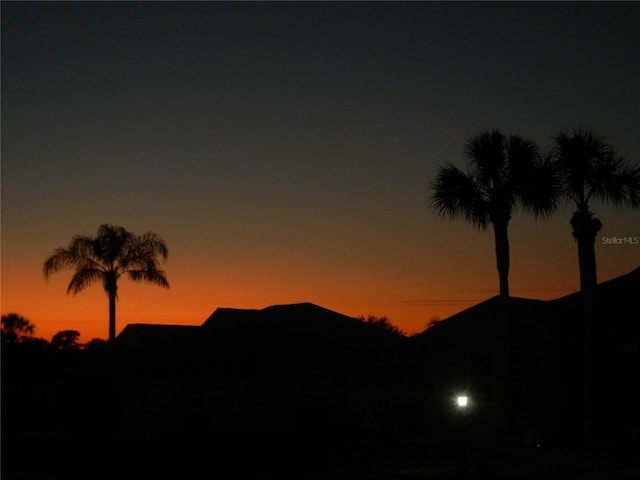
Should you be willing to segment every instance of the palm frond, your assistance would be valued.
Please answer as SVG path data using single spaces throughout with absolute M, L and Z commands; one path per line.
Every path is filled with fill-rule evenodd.
M 158 285 L 167 289 L 171 288 L 166 277 L 166 273 L 162 270 L 152 269 L 145 268 L 140 270 L 131 270 L 127 271 L 127 274 L 131 280 L 136 281 L 143 281 L 154 284 Z
M 445 164 L 439 171 L 431 187 L 430 204 L 440 215 L 451 218 L 457 218 L 461 217 L 481 229 L 486 229 L 488 221 L 486 203 L 472 175 L 463 172 L 452 164 Z
M 91 268 L 84 268 L 80 269 L 77 269 L 70 282 L 67 289 L 67 293 L 70 293 L 74 295 L 94 284 L 103 280 L 105 274 L 104 270 Z
M 629 205 L 633 207 L 640 206 L 640 167 L 626 164 L 623 158 L 618 155 L 614 147 L 607 142 L 606 138 L 594 130 L 575 129 L 570 132 L 564 132 L 554 137 L 554 146 L 552 154 L 562 173 L 562 193 L 564 197 L 571 200 L 577 205 L 588 205 L 591 199 L 595 199 L 616 205 Z
M 43 272 L 46 279 L 53 273 L 57 272 L 62 269 L 68 267 L 75 265 L 77 257 L 66 249 L 60 247 L 55 249 L 54 253 L 45 260 L 43 267 Z
M 68 250 L 73 253 L 76 257 L 83 258 L 94 259 L 94 261 L 101 262 L 101 256 L 96 255 L 95 248 L 95 242 L 93 238 L 83 235 L 75 235 L 72 239 L 69 245 Z
M 73 241 L 68 248 L 57 248 L 54 252 L 45 262 L 43 266 L 43 272 L 46 279 L 52 274 L 66 268 L 74 268 L 78 269 L 89 268 L 98 268 L 101 266 L 88 255 L 85 246 L 82 242 Z
M 621 206 L 626 205 L 635 208 L 640 207 L 640 166 L 636 166 L 625 164 L 622 158 L 617 158 L 599 164 L 591 184 L 592 196 L 606 203 L 610 203 Z
M 504 184 L 502 177 L 505 171 L 506 161 L 506 139 L 502 133 L 496 129 L 491 130 L 486 130 L 468 139 L 464 149 L 464 154 L 469 162 L 473 175 L 482 186 L 486 189 L 492 189 L 495 183 Z
M 133 270 L 147 268 L 152 270 L 159 268 L 159 262 L 158 257 L 165 259 L 168 257 L 168 249 L 163 239 L 158 235 L 152 232 L 148 232 L 142 235 L 134 237 L 133 241 L 127 245 L 127 251 L 118 260 L 118 269 L 123 272 Z
M 594 194 L 598 194 L 597 189 L 600 188 L 595 180 L 598 175 L 598 165 L 603 159 L 616 157 L 612 147 L 607 142 L 604 136 L 592 129 L 575 129 L 570 132 L 562 132 L 552 138 L 554 142 L 552 154 L 563 174 L 564 194 L 579 203 L 588 202 L 590 197 Z
M 517 183 L 517 194 L 521 208 L 534 217 L 544 219 L 548 218 L 557 211 L 563 198 L 562 191 L 562 177 L 556 163 L 553 162 L 551 158 L 548 156 L 531 164 L 525 179 Z
M 136 236 L 122 227 L 108 224 L 102 224 L 98 230 L 98 234 L 93 241 L 94 255 L 99 258 L 107 264 L 112 266 L 121 258 L 125 256 L 127 251 L 135 241 Z
M 620 171 L 620 176 L 625 198 L 625 203 L 633 208 L 640 208 L 640 166 L 635 166 L 627 165 Z
M 139 247 L 146 252 L 146 254 L 153 256 L 160 256 L 165 260 L 168 256 L 168 250 L 167 246 L 165 242 L 161 236 L 155 233 L 151 232 L 147 232 L 139 237 Z
M 507 160 L 508 164 L 505 169 L 505 177 L 509 178 L 505 183 L 514 188 L 523 183 L 531 183 L 530 175 L 532 171 L 537 165 L 540 155 L 537 145 L 532 141 L 524 138 L 519 135 L 510 135 L 506 143 Z

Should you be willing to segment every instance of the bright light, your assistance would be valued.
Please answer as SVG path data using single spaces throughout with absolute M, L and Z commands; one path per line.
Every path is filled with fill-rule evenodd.
M 458 406 L 459 407 L 464 408 L 468 406 L 468 402 L 469 400 L 468 396 L 464 395 L 461 395 L 456 398 L 456 402 Z

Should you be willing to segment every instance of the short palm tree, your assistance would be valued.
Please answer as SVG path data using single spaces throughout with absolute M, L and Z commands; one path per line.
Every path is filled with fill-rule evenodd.
M 593 215 L 590 204 L 595 200 L 635 208 L 640 207 L 640 165 L 631 165 L 618 155 L 614 147 L 608 143 L 604 137 L 596 131 L 587 129 L 575 129 L 570 132 L 563 132 L 553 137 L 552 157 L 556 166 L 561 184 L 559 200 L 569 202 L 575 209 L 571 218 L 572 233 L 578 248 L 578 260 L 580 276 L 580 288 L 583 304 L 584 340 L 584 440 L 589 445 L 593 438 L 593 422 L 595 418 L 594 386 L 595 382 L 593 335 L 592 329 L 595 324 L 597 274 L 595 252 L 595 238 L 602 226 L 601 221 Z
M 140 235 L 136 235 L 119 226 L 104 224 L 99 227 L 96 237 L 81 235 L 74 236 L 67 248 L 57 248 L 44 264 L 44 275 L 47 279 L 51 274 L 65 268 L 73 268 L 75 272 L 67 288 L 67 293 L 75 294 L 97 282 L 102 283 L 109 300 L 109 341 L 114 341 L 116 334 L 116 303 L 119 278 L 125 273 L 132 281 L 146 281 L 166 288 L 170 288 L 165 273 L 160 269 L 159 258 L 166 259 L 168 255 L 167 246 L 160 236 L 151 232 Z
M 431 186 L 430 203 L 440 215 L 451 218 L 461 218 L 484 231 L 490 223 L 493 227 L 500 296 L 509 297 L 508 277 L 510 266 L 508 228 L 512 213 L 517 205 L 535 217 L 547 217 L 556 210 L 556 205 L 553 201 L 557 187 L 552 165 L 549 159 L 542 158 L 535 143 L 518 135 L 505 136 L 497 129 L 483 131 L 470 138 L 465 144 L 464 155 L 470 164 L 466 173 L 450 162 L 442 166 Z

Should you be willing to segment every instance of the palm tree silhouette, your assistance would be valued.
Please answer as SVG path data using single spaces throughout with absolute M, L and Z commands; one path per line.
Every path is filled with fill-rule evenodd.
M 552 157 L 558 170 L 561 187 L 559 193 L 562 199 L 575 206 L 571 221 L 573 235 L 577 243 L 581 291 L 588 290 L 597 285 L 597 277 L 595 255 L 595 238 L 602 226 L 601 221 L 595 217 L 589 206 L 592 200 L 598 200 L 622 206 L 640 207 L 640 166 L 634 166 L 625 162 L 624 158 L 619 156 L 614 147 L 607 142 L 605 138 L 594 130 L 576 129 L 570 132 L 563 132 L 553 137 Z
M 99 227 L 96 238 L 82 235 L 75 235 L 67 248 L 57 248 L 44 264 L 44 275 L 47 279 L 51 274 L 65 268 L 74 268 L 75 272 L 67 288 L 67 293 L 76 294 L 96 282 L 101 282 L 109 299 L 109 341 L 115 340 L 116 322 L 116 303 L 119 278 L 125 273 L 132 281 L 146 281 L 166 288 L 170 288 L 165 273 L 159 267 L 158 255 L 165 259 L 168 255 L 168 250 L 163 238 L 152 232 L 136 235 L 119 226 L 104 224 Z
M 562 132 L 552 138 L 553 144 L 551 155 L 554 160 L 561 186 L 558 201 L 565 201 L 576 207 L 571 218 L 572 234 L 577 243 L 580 280 L 580 289 L 583 301 L 584 346 L 584 439 L 587 445 L 591 443 L 593 431 L 593 421 L 595 417 L 593 391 L 594 381 L 594 358 L 592 329 L 594 324 L 597 278 L 595 251 L 595 238 L 603 225 L 591 210 L 590 204 L 594 199 L 620 206 L 640 207 L 640 166 L 634 166 L 626 162 L 606 140 L 604 136 L 593 130 L 587 129 L 575 129 L 570 132 Z
M 502 297 L 509 297 L 508 277 L 510 266 L 510 257 L 508 235 L 508 227 L 512 212 L 517 205 L 534 216 L 546 218 L 556 210 L 555 198 L 557 185 L 552 164 L 549 158 L 542 158 L 535 143 L 516 134 L 505 136 L 497 129 L 483 131 L 467 140 L 464 150 L 464 156 L 469 162 L 469 170 L 465 173 L 450 162 L 442 166 L 431 186 L 430 203 L 442 217 L 461 218 L 483 231 L 492 223 L 494 233 L 496 261 L 499 278 L 499 292 Z

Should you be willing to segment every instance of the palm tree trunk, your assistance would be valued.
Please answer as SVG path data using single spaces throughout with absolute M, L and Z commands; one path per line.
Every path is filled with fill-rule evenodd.
M 594 385 L 595 384 L 594 371 L 594 358 L 593 333 L 595 301 L 595 285 L 591 281 L 595 273 L 594 257 L 592 257 L 594 248 L 593 241 L 589 242 L 588 239 L 578 240 L 579 260 L 579 266 L 581 273 L 581 292 L 583 303 L 584 353 L 584 428 L 584 434 L 585 446 L 589 446 L 592 441 L 595 417 Z
M 573 235 L 577 242 L 580 278 L 580 288 L 582 292 L 589 291 L 597 285 L 597 278 L 595 252 L 595 238 L 601 226 L 600 221 L 592 217 L 591 212 L 576 212 L 573 216 L 571 222 L 573 229 Z
M 587 448 L 591 446 L 593 438 L 595 418 L 596 414 L 594 392 L 595 379 L 593 326 L 595 322 L 597 275 L 595 253 L 595 238 L 602 225 L 585 206 L 578 209 L 572 217 L 571 222 L 573 229 L 573 235 L 576 240 L 578 248 L 578 257 L 580 276 L 580 287 L 583 303 L 584 341 L 584 378 L 583 382 L 584 388 L 584 441 Z
M 510 257 L 508 235 L 508 216 L 506 220 L 498 220 L 494 219 L 493 223 L 495 248 L 497 267 L 499 278 L 499 293 L 501 297 L 509 297 L 509 283 L 508 278 L 510 266 Z
M 114 342 L 116 335 L 116 290 L 111 290 L 108 292 L 109 302 L 109 342 Z

